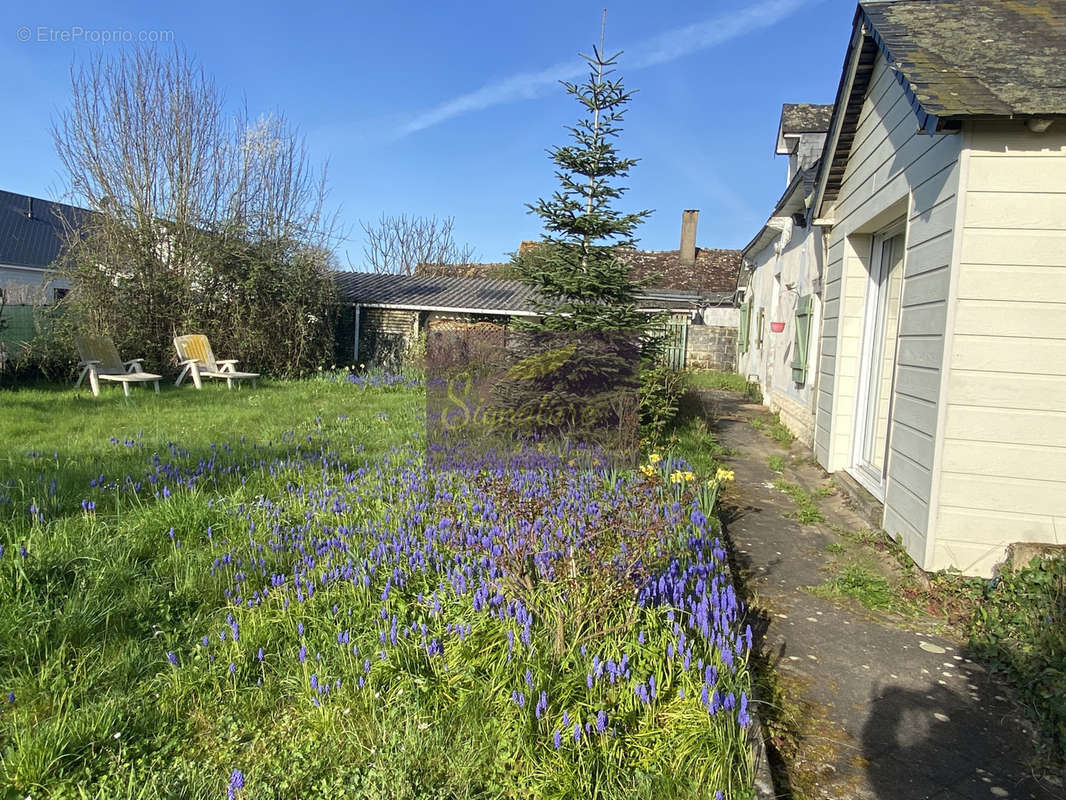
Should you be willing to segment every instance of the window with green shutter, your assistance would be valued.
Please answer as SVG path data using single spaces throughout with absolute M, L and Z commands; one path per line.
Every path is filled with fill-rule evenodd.
M 750 320 L 752 303 L 749 295 L 749 297 L 741 307 L 740 312 L 740 318 L 738 336 L 738 347 L 741 354 L 746 353 L 748 349 Z
M 795 333 L 793 357 L 791 365 L 793 381 L 798 384 L 805 384 L 807 376 L 811 322 L 813 314 L 813 295 L 806 295 L 799 298 L 795 314 Z

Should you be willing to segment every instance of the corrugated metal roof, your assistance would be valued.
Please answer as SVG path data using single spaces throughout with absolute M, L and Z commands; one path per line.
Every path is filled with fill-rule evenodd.
M 534 289 L 519 281 L 451 276 L 440 277 L 366 273 L 350 271 L 339 271 L 335 273 L 336 285 L 342 301 L 367 306 L 388 307 L 430 311 L 465 311 L 475 313 L 500 313 L 522 315 L 533 315 Z
M 77 207 L 20 194 L 0 190 L 0 264 L 38 268 L 46 268 L 55 261 L 61 250 L 64 239 L 64 218 L 76 226 L 79 220 L 91 212 Z
M 341 302 L 365 306 L 424 311 L 438 311 L 536 316 L 536 292 L 527 284 L 514 280 L 452 276 L 437 277 L 366 273 L 350 271 L 336 271 L 334 276 Z M 732 304 L 732 291 L 694 292 L 664 289 L 645 289 L 638 294 L 638 306 L 643 310 L 687 310 L 708 305 Z

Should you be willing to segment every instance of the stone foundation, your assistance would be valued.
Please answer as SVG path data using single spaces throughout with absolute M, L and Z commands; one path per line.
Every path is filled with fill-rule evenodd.
M 771 411 L 778 413 L 781 421 L 800 442 L 809 447 L 813 447 L 815 422 L 813 410 L 805 406 L 790 396 L 772 391 L 767 399 L 767 404 Z

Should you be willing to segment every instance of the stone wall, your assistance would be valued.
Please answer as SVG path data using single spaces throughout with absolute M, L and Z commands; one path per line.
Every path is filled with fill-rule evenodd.
M 737 330 L 735 326 L 689 325 L 688 330 L 687 348 L 685 364 L 686 368 L 699 368 L 726 371 L 734 371 L 736 362 Z

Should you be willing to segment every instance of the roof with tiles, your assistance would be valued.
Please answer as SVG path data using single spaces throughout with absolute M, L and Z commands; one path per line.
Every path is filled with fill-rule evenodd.
M 631 276 L 637 281 L 647 281 L 649 288 L 711 295 L 732 290 L 741 266 L 741 250 L 697 248 L 695 264 L 687 265 L 681 263 L 679 250 L 652 251 L 648 250 L 621 250 L 621 255 L 629 260 L 632 266 Z M 418 265 L 416 276 L 454 276 L 488 278 L 514 278 L 510 263 L 489 263 L 485 264 L 437 265 Z M 538 243 L 522 242 L 523 251 L 527 251 Z
M 893 0 L 892 2 L 864 2 L 860 6 L 888 63 L 895 68 L 905 87 L 928 114 L 941 118 L 1052 115 L 1066 115 L 1066 0 Z
M 784 103 L 782 107 L 780 122 L 781 134 L 818 133 L 828 131 L 833 109 L 833 104 L 789 103 Z

